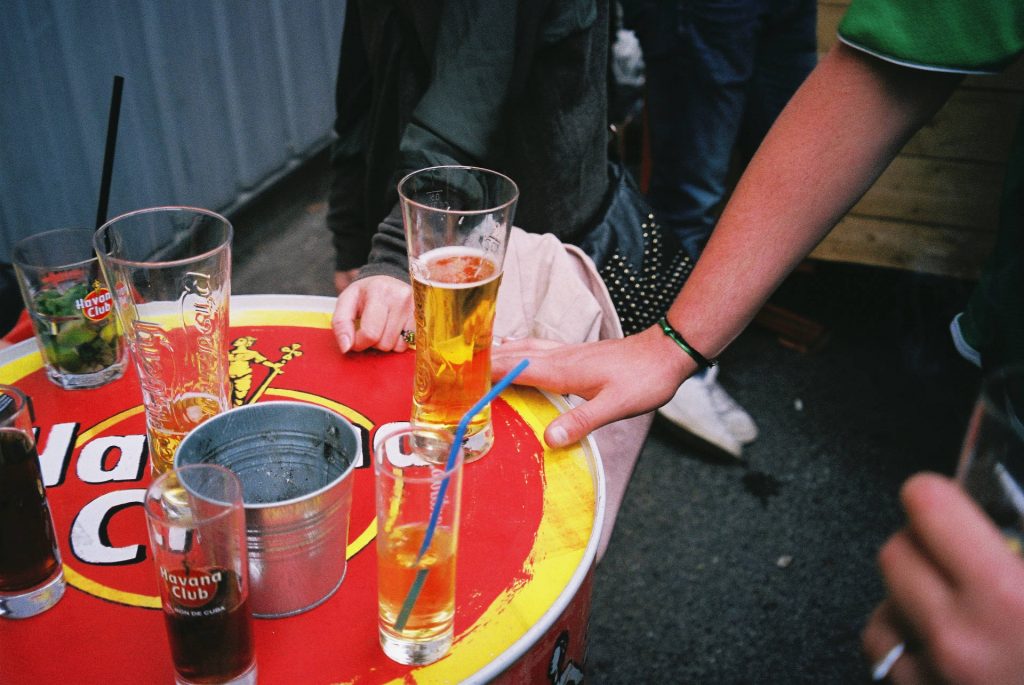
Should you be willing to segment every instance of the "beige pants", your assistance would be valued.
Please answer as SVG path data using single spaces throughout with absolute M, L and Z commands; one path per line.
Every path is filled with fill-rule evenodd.
M 570 343 L 576 343 L 623 337 L 623 333 L 608 292 L 592 261 L 578 248 L 563 243 L 551 234 L 532 234 L 513 227 L 505 260 L 502 281 L 499 291 L 494 333 L 497 339 L 541 338 Z M 622 420 L 599 429 L 593 433 L 602 461 L 606 483 L 605 511 L 597 558 L 601 559 L 607 547 L 625 491 L 653 419 L 653 412 L 635 418 Z

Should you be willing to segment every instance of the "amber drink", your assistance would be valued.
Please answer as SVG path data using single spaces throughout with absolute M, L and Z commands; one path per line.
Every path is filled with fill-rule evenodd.
M 483 254 L 464 248 L 439 248 L 421 258 L 425 269 L 413 276 L 417 347 L 412 422 L 454 432 L 461 418 L 490 388 L 490 350 L 497 292 L 501 277 L 498 267 Z M 489 405 L 472 419 L 466 432 L 468 447 L 493 443 Z
M 378 586 L 382 624 L 395 638 L 427 641 L 443 635 L 452 628 L 454 616 L 455 561 L 453 532 L 447 528 L 434 530 L 432 547 L 422 557 L 417 558 L 425 536 L 426 525 L 409 525 L 392 528 L 386 535 L 378 537 Z M 420 571 L 425 571 L 425 579 L 402 630 L 395 630 L 406 597 Z
M 381 648 L 390 659 L 405 664 L 427 664 L 447 654 L 454 638 L 456 567 L 463 451 L 452 454 L 452 435 L 448 432 L 406 425 L 376 438 L 374 453 L 377 517 L 378 631 Z
M 162 473 L 172 468 L 176 451 L 186 435 L 203 422 L 225 410 L 218 397 L 206 394 L 190 393 L 171 401 L 166 417 L 158 421 L 151 421 L 147 431 L 149 454 L 153 473 Z
M 403 213 L 416 318 L 416 364 L 411 422 L 453 431 L 466 412 L 490 389 L 490 352 L 497 297 L 518 191 L 511 179 L 492 171 L 470 167 L 435 167 L 415 172 L 403 178 L 398 187 Z M 494 440 L 489 407 L 474 416 L 465 434 L 463 446 L 467 463 L 486 455 Z

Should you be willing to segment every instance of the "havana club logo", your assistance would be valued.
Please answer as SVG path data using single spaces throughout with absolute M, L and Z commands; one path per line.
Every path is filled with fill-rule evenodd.
M 210 602 L 216 595 L 222 579 L 222 571 L 187 568 L 175 570 L 160 568 L 160 575 L 166 595 L 172 599 L 174 603 L 191 609 L 201 608 Z
M 112 296 L 111 292 L 96 280 L 93 285 L 94 289 L 84 297 L 75 301 L 75 307 L 88 319 L 95 322 L 101 321 L 107 318 L 110 314 L 112 310 Z

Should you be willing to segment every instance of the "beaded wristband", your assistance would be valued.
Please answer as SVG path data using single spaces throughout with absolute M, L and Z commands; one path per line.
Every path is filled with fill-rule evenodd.
M 706 369 L 717 365 L 717 359 L 708 359 L 699 352 L 688 343 L 686 341 L 679 332 L 674 329 L 668 322 L 666 317 L 662 317 L 658 322 L 664 333 L 695 361 L 700 369 Z

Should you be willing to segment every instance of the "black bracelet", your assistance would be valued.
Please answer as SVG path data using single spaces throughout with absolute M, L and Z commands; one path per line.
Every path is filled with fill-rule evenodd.
M 717 365 L 717 359 L 708 359 L 686 342 L 682 335 L 669 324 L 666 317 L 662 317 L 658 322 L 664 333 L 671 339 L 697 363 L 699 369 L 706 369 Z

